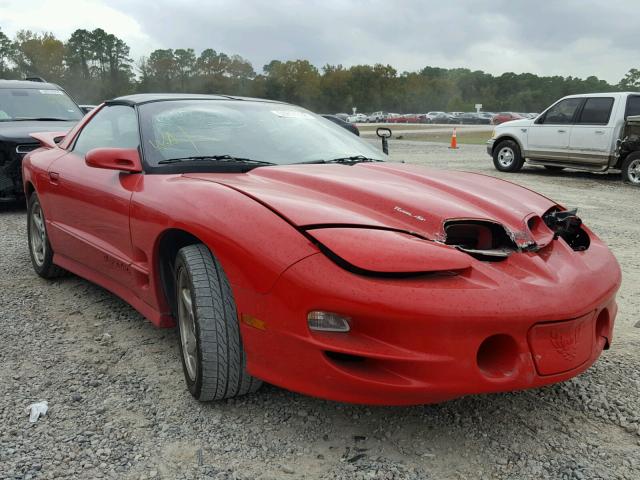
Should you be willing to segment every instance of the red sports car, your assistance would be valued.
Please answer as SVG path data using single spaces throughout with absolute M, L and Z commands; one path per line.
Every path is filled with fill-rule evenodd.
M 523 119 L 524 117 L 518 113 L 510 112 L 502 112 L 494 115 L 491 119 L 491 125 L 498 125 L 504 123 L 508 121 Z
M 28 245 L 36 273 L 48 279 L 69 271 L 111 290 L 159 327 L 179 326 L 182 363 L 188 390 L 199 400 L 221 399 L 256 391 L 262 380 L 303 393 L 336 400 L 372 404 L 415 404 L 437 402 L 468 394 L 523 389 L 565 380 L 586 370 L 611 343 L 621 271 L 611 252 L 573 212 L 538 194 L 508 182 L 478 174 L 426 169 L 415 165 L 386 162 L 379 150 L 329 121 L 300 108 L 277 102 L 222 96 L 146 94 L 117 98 L 95 109 L 61 140 L 56 133 L 34 135 L 43 147 L 27 155 L 22 169 L 28 201 Z

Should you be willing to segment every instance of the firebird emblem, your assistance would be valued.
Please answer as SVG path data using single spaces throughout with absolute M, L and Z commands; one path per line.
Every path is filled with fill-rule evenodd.
M 406 210 L 401 207 L 395 205 L 394 210 L 394 211 L 398 212 L 413 218 L 420 221 L 425 221 L 425 218 L 422 216 L 417 214 L 413 214 L 413 213 Z
M 582 327 L 582 325 L 578 325 L 572 332 L 566 332 L 550 331 L 550 340 L 552 345 L 558 354 L 560 354 L 565 360 L 570 361 L 574 360 L 577 355 L 577 349 L 580 338 Z

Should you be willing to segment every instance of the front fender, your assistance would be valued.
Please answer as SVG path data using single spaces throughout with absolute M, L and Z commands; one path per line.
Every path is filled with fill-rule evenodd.
M 159 251 L 159 240 L 167 230 L 181 230 L 197 238 L 209 247 L 221 263 L 234 289 L 246 289 L 258 293 L 267 293 L 282 273 L 291 265 L 303 258 L 319 251 L 315 245 L 282 218 L 256 201 L 237 191 L 220 184 L 179 176 L 145 175 L 132 198 L 130 218 L 132 244 L 136 260 L 148 268 L 150 286 L 147 301 L 160 307 L 162 303 L 162 292 L 159 273 L 156 268 Z

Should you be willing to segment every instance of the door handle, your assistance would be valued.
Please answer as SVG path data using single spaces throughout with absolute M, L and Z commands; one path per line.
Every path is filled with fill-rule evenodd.
M 51 171 L 48 172 L 50 183 L 54 184 L 58 184 L 59 182 L 59 173 Z
M 596 129 L 595 134 L 602 135 L 605 133 L 603 130 L 597 130 Z
M 566 133 L 566 130 L 562 129 L 558 129 L 557 132 L 560 133 Z

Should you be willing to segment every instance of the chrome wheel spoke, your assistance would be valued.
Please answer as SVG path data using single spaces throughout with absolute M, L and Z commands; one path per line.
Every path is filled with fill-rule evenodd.
M 181 269 L 178 279 L 178 318 L 181 344 L 184 362 L 187 373 L 192 381 L 195 381 L 197 376 L 197 356 L 198 350 L 196 332 L 195 318 L 189 280 L 186 272 Z
M 30 227 L 30 241 L 31 251 L 34 261 L 38 266 L 42 266 L 45 258 L 47 241 L 44 220 L 40 204 L 36 202 L 32 207 L 29 219 Z

